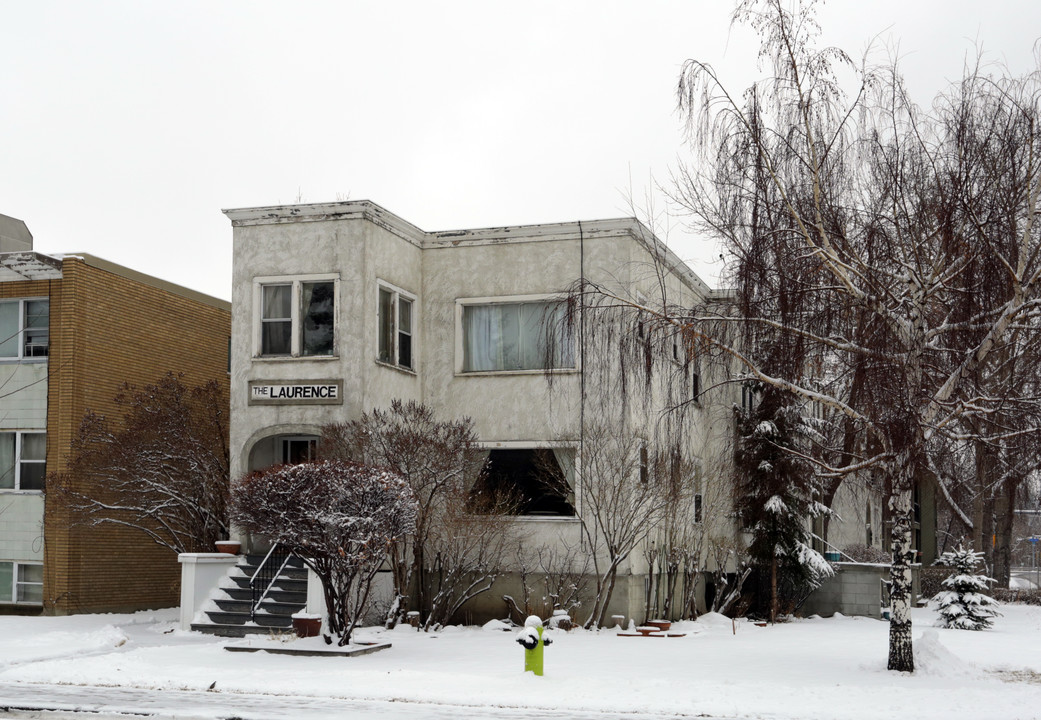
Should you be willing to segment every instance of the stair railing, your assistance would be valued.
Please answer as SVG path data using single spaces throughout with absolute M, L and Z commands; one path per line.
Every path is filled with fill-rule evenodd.
M 254 573 L 250 580 L 251 600 L 250 621 L 255 622 L 256 614 L 259 607 L 292 557 L 292 553 L 280 547 L 276 542 L 269 551 Z

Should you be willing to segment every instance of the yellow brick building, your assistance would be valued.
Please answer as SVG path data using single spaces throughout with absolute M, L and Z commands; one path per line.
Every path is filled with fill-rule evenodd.
M 113 399 L 124 382 L 139 386 L 154 383 L 167 371 L 183 373 L 185 382 L 196 385 L 215 378 L 227 386 L 230 312 L 228 303 L 88 255 L 46 256 L 32 251 L 32 238 L 22 222 L 0 215 L 0 612 L 41 612 L 59 614 L 94 611 L 120 611 L 177 605 L 179 569 L 176 554 L 155 544 L 138 531 L 110 525 L 97 527 L 82 524 L 57 502 L 48 502 L 43 475 L 66 470 L 70 444 L 87 409 L 115 419 L 122 415 Z

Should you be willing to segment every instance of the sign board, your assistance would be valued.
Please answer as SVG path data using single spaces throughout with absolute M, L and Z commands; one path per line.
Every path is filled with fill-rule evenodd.
M 312 405 L 343 404 L 343 380 L 306 381 L 249 381 L 248 405 L 270 405 L 293 404 Z

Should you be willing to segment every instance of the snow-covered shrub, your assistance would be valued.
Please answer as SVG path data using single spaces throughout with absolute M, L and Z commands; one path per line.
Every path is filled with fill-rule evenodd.
M 943 553 L 937 564 L 954 568 L 954 573 L 942 582 L 944 589 L 932 599 L 937 602 L 940 616 L 937 624 L 941 627 L 972 630 L 981 630 L 991 627 L 993 617 L 1001 615 L 996 609 L 998 602 L 986 594 L 989 582 L 994 582 L 991 578 L 976 574 L 976 569 L 984 554 L 960 547 L 956 551 Z
M 319 462 L 278 466 L 243 477 L 232 485 L 232 520 L 247 530 L 267 536 L 301 558 L 321 580 L 327 608 L 329 628 L 341 646 L 349 643 L 354 627 L 365 610 L 373 580 L 393 544 L 414 530 L 417 502 L 409 484 L 400 476 L 384 469 L 341 461 Z

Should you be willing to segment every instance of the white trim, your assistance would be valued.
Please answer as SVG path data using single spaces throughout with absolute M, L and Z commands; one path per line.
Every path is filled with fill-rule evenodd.
M 376 285 L 376 352 L 375 356 L 377 364 L 413 374 L 417 374 L 419 365 L 418 350 L 421 344 L 420 331 L 420 319 L 419 296 L 387 281 L 377 278 Z M 383 289 L 392 294 L 392 330 L 390 339 L 393 357 L 388 360 L 380 359 L 380 342 L 379 335 L 382 324 L 380 318 L 381 307 L 380 293 Z M 401 298 L 406 299 L 411 306 L 411 328 L 408 334 L 411 338 L 411 365 L 404 365 L 400 363 L 399 340 L 398 336 L 399 330 L 400 309 L 399 304 Z
M 339 356 L 339 342 L 342 336 L 340 329 L 340 273 L 319 273 L 276 276 L 257 276 L 252 279 L 252 318 L 251 325 L 252 341 L 251 360 L 311 360 L 334 359 Z M 333 346 L 331 355 L 302 355 L 301 313 L 302 284 L 316 282 L 332 282 L 334 286 L 333 319 Z M 291 286 L 291 346 L 289 355 L 262 355 L 263 287 L 276 285 Z

